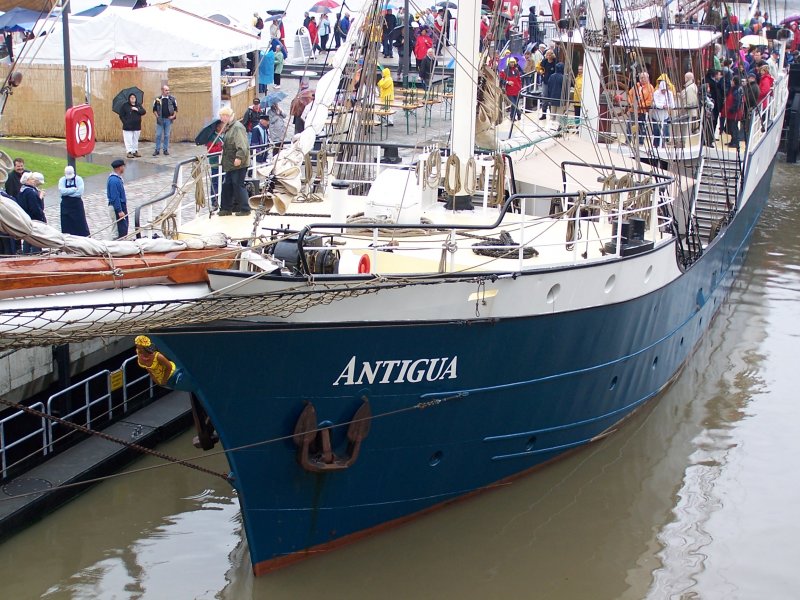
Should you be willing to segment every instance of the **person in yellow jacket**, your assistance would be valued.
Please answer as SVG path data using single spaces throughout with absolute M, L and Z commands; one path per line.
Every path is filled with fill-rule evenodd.
M 576 117 L 580 117 L 581 109 L 582 92 L 583 82 L 583 66 L 579 64 L 577 73 L 574 82 L 573 100 L 574 108 L 574 113 Z
M 382 77 L 377 84 L 380 94 L 379 98 L 380 100 L 381 108 L 389 109 L 389 106 L 394 99 L 394 83 L 391 74 L 390 69 L 384 68 L 382 71 Z M 393 127 L 393 119 L 392 115 L 387 115 L 388 125 Z

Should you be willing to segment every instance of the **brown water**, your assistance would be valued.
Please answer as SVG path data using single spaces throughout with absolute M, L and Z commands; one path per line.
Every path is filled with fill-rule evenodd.
M 787 599 L 800 597 L 798 501 L 800 486 L 797 476 L 800 453 L 797 350 L 800 331 L 800 201 L 796 189 L 797 166 L 778 164 L 769 205 L 754 236 L 748 260 L 729 303 L 725 304 L 691 363 L 664 396 L 638 413 L 611 437 L 516 483 L 448 508 L 387 533 L 259 579 L 251 576 L 235 497 L 225 483 L 177 466 L 138 474 L 102 484 L 0 546 L 0 598 L 177 598 L 448 598 L 659 599 L 668 598 L 739 599 Z M 184 456 L 194 454 L 189 433 L 162 448 L 167 452 Z M 207 465 L 223 471 L 226 463 L 217 456 Z M 135 466 L 156 463 L 147 458 Z

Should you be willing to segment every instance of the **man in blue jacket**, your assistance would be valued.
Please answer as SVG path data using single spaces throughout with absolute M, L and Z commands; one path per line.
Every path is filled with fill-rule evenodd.
M 127 235 L 129 222 L 126 195 L 122 176 L 125 170 L 125 162 L 120 159 L 116 159 L 111 164 L 113 171 L 108 177 L 107 186 L 107 193 L 109 212 L 111 216 L 112 222 L 116 224 L 117 234 L 117 238 L 121 238 Z

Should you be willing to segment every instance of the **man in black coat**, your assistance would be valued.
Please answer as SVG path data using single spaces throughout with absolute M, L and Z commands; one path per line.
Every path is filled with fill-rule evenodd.
M 8 195 L 13 198 L 16 198 L 19 193 L 21 186 L 20 179 L 22 175 L 26 170 L 24 164 L 24 160 L 20 158 L 15 158 L 13 162 L 14 164 L 14 169 L 8 175 L 5 184 L 5 190 Z
M 531 6 L 529 9 L 528 26 L 528 43 L 532 49 L 540 40 L 540 37 L 535 7 Z
M 722 81 L 722 74 L 719 70 L 709 69 L 706 74 L 705 81 L 708 84 L 710 92 L 710 98 L 713 100 L 714 106 L 712 114 L 712 132 L 716 132 L 717 125 L 719 121 L 720 114 L 725 101 L 724 89 Z M 709 141 L 713 142 L 713 138 Z
M 418 71 L 419 76 L 422 82 L 423 87 L 426 91 L 430 88 L 430 84 L 436 63 L 436 55 L 433 48 L 429 48 L 425 56 L 420 63 Z
M 392 14 L 392 10 L 387 8 L 383 19 L 382 32 L 383 56 L 385 58 L 392 58 L 393 54 L 391 42 L 391 35 L 397 25 L 396 16 Z

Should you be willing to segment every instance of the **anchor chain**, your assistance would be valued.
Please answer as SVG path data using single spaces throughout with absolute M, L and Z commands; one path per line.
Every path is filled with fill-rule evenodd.
M 173 463 L 178 464 L 197 471 L 219 477 L 230 483 L 233 479 L 227 474 L 221 473 L 183 460 L 166 454 L 122 439 L 99 431 L 92 430 L 86 427 L 17 403 L 11 402 L 4 399 L 0 398 L 0 403 L 12 408 L 14 408 L 42 419 L 46 419 L 81 432 L 99 437 L 106 440 L 161 459 Z

